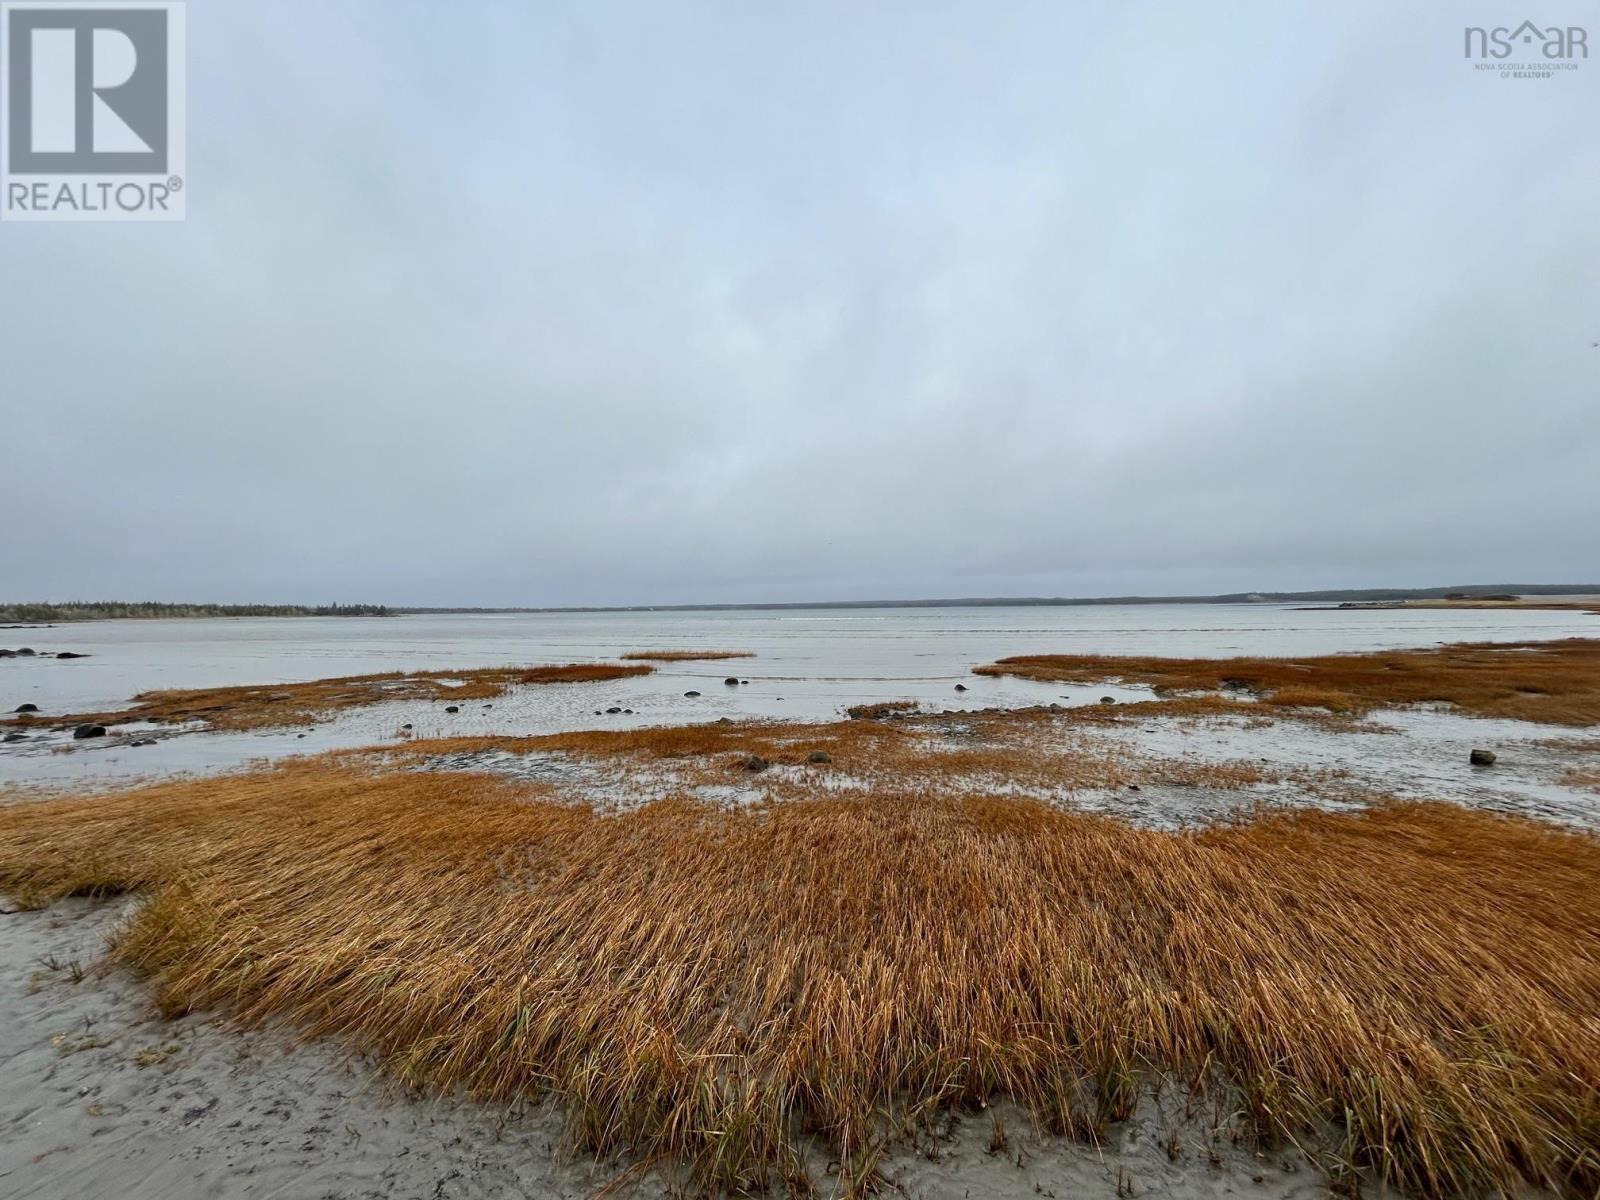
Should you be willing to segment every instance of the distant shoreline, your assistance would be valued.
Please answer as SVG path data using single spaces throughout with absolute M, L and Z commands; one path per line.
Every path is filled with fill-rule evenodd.
M 97 602 L 52 604 L 40 603 L 0 605 L 0 623 L 37 623 L 124 619 L 205 619 L 265 617 L 377 617 L 429 615 L 858 610 L 906 608 L 1126 606 L 1168 604 L 1306 604 L 1348 609 L 1418 607 L 1548 607 L 1581 609 L 1589 606 L 1576 603 L 1529 604 L 1527 597 L 1600 596 L 1600 583 L 1580 584 L 1512 584 L 1458 585 L 1418 589 L 1373 588 L 1274 592 L 1245 592 L 1204 595 L 1069 597 L 992 597 L 592 606 L 531 606 L 237 605 Z

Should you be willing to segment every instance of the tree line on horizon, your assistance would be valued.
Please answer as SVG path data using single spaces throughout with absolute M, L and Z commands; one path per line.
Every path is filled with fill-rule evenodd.
M 203 604 L 153 602 L 76 601 L 57 603 L 24 603 L 0 605 L 0 621 L 33 622 L 136 618 L 227 617 L 304 617 L 308 616 L 363 617 L 391 615 L 391 610 L 384 605 L 335 603 L 323 606 L 259 604 Z

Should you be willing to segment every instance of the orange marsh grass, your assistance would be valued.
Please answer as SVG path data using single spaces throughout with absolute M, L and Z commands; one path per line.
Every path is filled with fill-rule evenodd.
M 404 673 L 395 672 L 290 683 L 149 691 L 135 696 L 132 706 L 122 710 L 0 719 L 0 725 L 42 723 L 63 726 L 91 723 L 107 725 L 137 721 L 177 723 L 200 719 L 211 729 L 237 731 L 311 724 L 339 711 L 387 702 L 409 700 L 487 700 L 502 696 L 511 686 L 606 681 L 652 673 L 651 666 L 601 663 L 510 667 Z
M 563 1104 L 575 1147 L 677 1165 L 706 1191 L 805 1185 L 801 1148 L 813 1132 L 831 1144 L 848 1191 L 867 1186 L 886 1138 L 920 1115 L 1005 1094 L 1027 1104 L 1045 1128 L 1092 1139 L 1132 1110 L 1140 1085 L 1164 1077 L 1234 1091 L 1246 1131 L 1266 1141 L 1336 1130 L 1324 1167 L 1363 1170 L 1425 1196 L 1512 1189 L 1523 1179 L 1576 1198 L 1600 1189 L 1600 852 L 1595 838 L 1445 805 L 1396 805 L 1353 816 L 1301 811 L 1187 833 L 1156 832 L 1015 799 L 883 793 L 729 810 L 676 799 L 614 817 L 536 800 L 514 785 L 479 775 L 366 771 L 315 760 L 242 777 L 167 783 L 106 797 L 15 805 L 0 812 L 0 888 L 28 900 L 138 888 L 149 896 L 114 947 L 118 959 L 147 972 L 168 1012 L 221 1006 L 249 1023 L 284 1018 L 378 1055 L 404 1080 L 501 1101 L 548 1094 Z
M 1555 641 L 1515 643 L 1466 643 L 1426 649 L 1340 654 L 1299 658 L 1176 659 L 1134 656 L 1062 655 L 1016 656 L 973 669 L 975 674 L 1069 683 L 1090 683 L 1113 679 L 1149 684 L 1162 694 L 1232 688 L 1252 691 L 1274 705 L 1328 708 L 1341 713 L 1363 713 L 1376 707 L 1436 702 L 1449 704 L 1476 715 L 1580 726 L 1600 723 L 1600 639 L 1574 638 Z

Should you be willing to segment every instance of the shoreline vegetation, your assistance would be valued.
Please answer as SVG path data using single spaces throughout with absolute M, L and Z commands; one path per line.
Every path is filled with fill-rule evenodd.
M 650 665 L 597 664 L 518 666 L 460 671 L 396 672 L 333 678 L 307 682 L 150 691 L 138 694 L 127 709 L 72 714 L 26 713 L 0 720 L 0 726 L 50 725 L 63 728 L 81 725 L 109 726 L 133 722 L 174 724 L 203 720 L 209 730 L 248 731 L 314 724 L 344 710 L 403 700 L 480 701 L 496 699 L 513 686 L 607 681 L 653 673 Z
M 1600 640 L 1289 658 L 1202 660 L 1031 655 L 976 670 L 1048 680 L 1148 682 L 1159 697 L 1142 703 L 907 716 L 904 704 L 825 724 L 772 721 L 431 739 L 323 754 L 237 774 L 0 805 L 0 892 L 29 909 L 71 897 L 138 897 L 109 954 L 144 978 L 166 1016 L 215 1010 L 249 1027 L 284 1026 L 368 1056 L 405 1087 L 514 1107 L 549 1101 L 564 1115 L 567 1147 L 616 1164 L 619 1182 L 651 1169 L 692 1195 L 813 1194 L 825 1170 L 843 1196 L 883 1193 L 880 1165 L 896 1146 L 934 1142 L 953 1117 L 983 1120 L 997 1101 L 1019 1104 L 1043 1132 L 1103 1146 L 1151 1095 L 1214 1115 L 1213 1138 L 1302 1157 L 1345 1196 L 1377 1184 L 1426 1200 L 1543 1190 L 1566 1200 L 1593 1200 L 1600 1175 L 1600 837 L 1517 816 L 1388 796 L 1309 768 L 1152 755 L 1084 737 L 1087 727 L 1172 715 L 1341 723 L 1389 704 L 1450 703 L 1467 713 L 1575 724 L 1600 720 Z M 520 684 L 646 675 L 646 663 L 383 675 L 263 687 L 148 693 L 142 713 L 245 729 L 392 698 L 480 698 Z M 1179 787 L 1238 796 L 1233 816 L 1205 825 L 1156 829 L 1059 805 L 1050 796 Z M 1262 785 L 1292 785 L 1306 807 L 1248 807 Z M 563 769 L 512 777 L 489 767 L 517 756 Z
M 217 1009 L 252 1027 L 281 1022 L 371 1056 L 403 1084 L 508 1105 L 548 1099 L 563 1111 L 571 1148 L 665 1172 L 699 1194 L 810 1193 L 822 1145 L 845 1196 L 878 1191 L 877 1163 L 899 1139 L 926 1140 L 945 1119 L 1009 1098 L 1048 1132 L 1100 1145 L 1153 1089 L 1217 1114 L 1218 1136 L 1301 1154 L 1347 1195 L 1374 1180 L 1424 1198 L 1516 1192 L 1527 1183 L 1576 1200 L 1600 1187 L 1600 838 L 1441 803 L 1374 803 L 1366 812 L 1261 811 L 1207 828 L 1157 831 L 992 790 L 999 775 L 1106 784 L 1199 768 L 1041 739 L 1043 714 L 979 719 L 985 737 L 939 753 L 914 728 L 874 721 L 595 731 L 529 739 L 455 739 L 304 760 L 225 779 L 170 781 L 97 797 L 29 802 L 0 809 L 0 890 L 29 908 L 69 896 L 141 895 L 111 955 L 146 978 L 166 1015 Z M 563 784 L 418 768 L 440 753 L 534 744 L 633 778 L 662 767 L 726 782 L 748 777 L 756 753 L 780 799 L 731 807 L 672 791 L 624 813 L 563 801 Z M 1243 788 L 1261 776 L 1253 764 L 1211 764 L 1208 786 Z
M 1321 709 L 1358 716 L 1379 707 L 1445 703 L 1471 715 L 1575 726 L 1600 724 L 1600 639 L 1572 638 L 1554 641 L 1514 643 L 1461 643 L 1434 648 L 1289 658 L 1178 659 L 1134 656 L 1058 655 L 1012 656 L 973 670 L 981 676 L 1009 676 L 1041 682 L 1089 684 L 1113 681 L 1149 685 L 1162 697 L 1201 692 L 1244 695 L 1276 707 Z
M 19 603 L 0 605 L 0 622 L 42 623 L 118 619 L 222 618 L 229 617 L 384 617 L 394 615 L 395 611 L 383 605 L 361 604 L 334 604 L 323 606 L 253 604 L 210 604 L 101 601 L 97 602 Z
M 1171 604 L 1307 603 L 1346 609 L 1394 607 L 1544 607 L 1600 610 L 1599 606 L 1578 601 L 1545 605 L 1528 601 L 1527 597 L 1600 596 L 1600 583 L 1588 584 L 1492 584 L 1413 589 L 1384 588 L 1249 592 L 1203 595 L 1071 597 L 986 597 L 610 606 L 500 607 L 398 606 L 362 604 L 317 606 L 249 604 L 205 604 L 150 602 L 85 602 L 0 604 L 0 622 L 30 622 L 121 619 L 244 617 L 373 616 L 539 613 L 782 611 L 816 609 L 932 608 L 949 607 L 1050 607 Z

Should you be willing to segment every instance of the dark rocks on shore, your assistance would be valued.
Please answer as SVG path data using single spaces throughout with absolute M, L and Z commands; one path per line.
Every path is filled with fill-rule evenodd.
M 4 735 L 3 743 L 14 743 L 28 740 L 26 735 L 15 732 Z
M 104 725 L 90 724 L 82 724 L 75 728 L 73 734 L 74 739 L 80 740 L 107 736 L 107 729 Z
M 137 747 L 152 746 L 158 744 L 157 739 L 151 738 L 139 739 L 128 744 L 132 747 Z
M 701 696 L 701 692 L 695 690 L 685 691 L 684 696 L 687 698 L 697 698 Z
M 6 648 L 0 648 L 0 658 L 13 658 L 17 656 L 16 651 Z
M 36 652 L 34 649 L 27 647 L 21 647 L 16 652 L 19 657 L 31 657 L 36 656 Z
M 55 656 L 58 660 L 77 659 L 90 656 L 82 653 L 70 652 L 59 652 Z
M 401 726 L 401 730 L 409 731 L 413 729 L 413 725 L 410 723 L 406 723 Z
M 966 692 L 968 689 L 966 685 L 958 683 L 954 687 L 955 692 Z
M 1111 705 L 1116 703 L 1115 698 L 1109 695 L 1100 697 L 1099 703 L 1105 705 Z
M 1473 749 L 1470 753 L 1469 760 L 1472 765 L 1479 766 L 1492 766 L 1496 761 L 1497 757 L 1494 752 L 1486 749 Z
M 749 680 L 745 680 L 741 680 L 738 682 L 742 685 L 749 685 Z
M 621 714 L 623 710 L 620 706 L 612 706 L 604 710 L 607 715 L 614 715 Z
M 738 686 L 739 680 L 735 677 L 727 677 L 724 681 L 725 685 L 730 686 Z
M 23 703 L 13 710 L 17 714 L 35 713 L 40 711 L 38 705 L 31 703 Z
M 454 714 L 459 713 L 460 709 L 458 705 L 447 705 L 444 710 L 447 714 Z
M 828 764 L 833 761 L 831 755 L 825 751 L 817 750 L 812 752 L 808 755 L 807 762 L 813 764 Z
M 742 764 L 747 771 L 754 772 L 761 772 L 766 770 L 771 766 L 770 762 L 760 755 L 752 753 L 743 758 Z
M 728 717 L 722 717 L 717 720 L 716 724 L 730 725 L 734 723 L 732 719 Z

